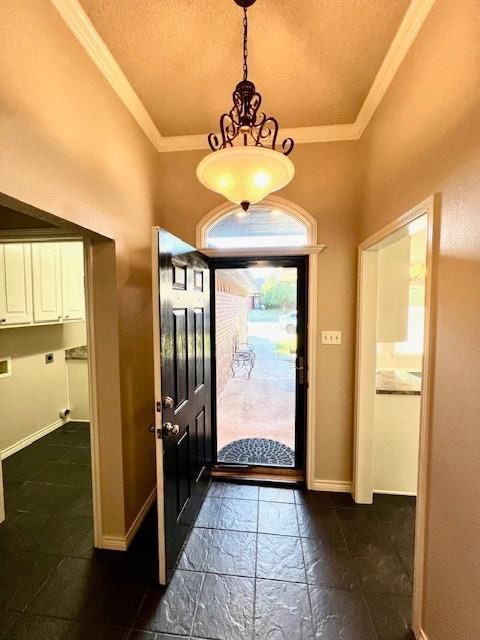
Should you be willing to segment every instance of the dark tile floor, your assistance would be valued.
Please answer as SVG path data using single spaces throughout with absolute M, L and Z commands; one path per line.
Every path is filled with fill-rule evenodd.
M 156 586 L 156 513 L 152 510 L 127 553 L 93 551 L 88 425 L 73 422 L 4 461 L 7 520 L 0 528 L 0 638 L 11 640 L 174 640 L 188 637 L 217 640 L 404 640 L 413 638 L 409 631 L 415 507 L 413 498 L 377 496 L 373 506 L 356 506 L 348 495 L 213 483 L 168 589 Z

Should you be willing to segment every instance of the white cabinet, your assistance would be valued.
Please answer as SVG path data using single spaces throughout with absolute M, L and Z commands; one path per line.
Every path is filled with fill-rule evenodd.
M 83 243 L 74 241 L 54 242 L 10 243 L 0 244 L 0 327 L 19 326 L 79 321 L 85 319 L 85 309 Z
M 32 243 L 32 266 L 33 288 L 33 319 L 35 323 L 58 322 L 62 317 L 62 280 L 60 260 L 60 247 L 59 243 L 52 242 Z
M 85 297 L 84 290 L 83 245 L 81 242 L 60 243 L 61 271 L 62 313 L 63 321 L 69 321 L 83 319 L 85 315 L 84 301 Z
M 30 324 L 32 320 L 32 287 L 31 264 L 31 245 L 27 243 L 9 243 L 0 245 L 0 326 L 10 326 Z

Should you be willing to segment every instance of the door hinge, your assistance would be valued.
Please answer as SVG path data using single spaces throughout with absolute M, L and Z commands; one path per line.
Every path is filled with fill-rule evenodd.
M 162 403 L 159 401 L 157 401 L 156 404 L 156 411 L 157 413 L 161 413 L 162 411 Z

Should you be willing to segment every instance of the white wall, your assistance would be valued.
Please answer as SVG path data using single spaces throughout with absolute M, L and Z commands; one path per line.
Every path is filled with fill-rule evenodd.
M 68 386 L 68 395 L 69 407 L 71 411 L 70 420 L 90 421 L 88 384 L 88 362 L 84 360 L 67 359 L 66 363 Z
M 392 493 L 417 495 L 417 488 L 420 415 L 420 395 L 401 395 L 377 394 L 375 401 L 374 462 L 374 491 L 381 493 Z
M 67 406 L 67 380 L 65 358 L 65 349 L 85 343 L 85 322 L 5 329 L 0 330 L 0 356 L 10 356 L 12 360 L 12 376 L 0 379 L 0 451 L 4 457 L 10 448 L 39 431 L 59 421 L 59 412 Z M 46 353 L 54 353 L 54 363 L 45 364 Z
M 395 354 L 395 341 L 400 342 L 407 339 L 410 265 L 426 264 L 426 229 L 421 229 L 411 236 L 407 236 L 380 250 L 378 263 L 379 273 L 378 284 L 377 355 L 376 362 L 377 370 L 422 371 L 422 354 Z M 375 394 L 374 407 L 374 456 L 373 460 L 374 492 L 380 492 L 416 495 L 418 479 L 418 462 L 421 396 L 417 395 Z

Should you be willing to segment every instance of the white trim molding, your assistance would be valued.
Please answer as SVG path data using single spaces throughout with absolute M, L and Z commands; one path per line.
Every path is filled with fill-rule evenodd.
M 119 551 L 126 551 L 134 538 L 155 500 L 157 491 L 155 486 L 149 495 L 147 499 L 135 518 L 132 524 L 129 528 L 125 536 L 113 536 L 105 535 L 101 537 L 99 546 L 103 549 Z
M 68 419 L 63 420 L 59 419 L 42 428 L 30 435 L 20 440 L 14 444 L 6 448 L 0 452 L 0 458 L 3 460 L 14 454 L 62 426 L 68 422 Z
M 308 256 L 308 312 L 307 325 L 310 329 L 307 342 L 307 404 L 306 427 L 306 488 L 313 490 L 315 486 L 316 414 L 317 347 L 317 337 L 318 295 L 318 256 L 326 247 L 322 244 L 317 244 L 317 221 L 312 215 L 298 205 L 278 196 L 270 196 L 262 201 L 262 205 L 278 208 L 295 217 L 306 226 L 308 241 L 312 244 L 305 247 L 292 247 L 269 248 L 267 253 L 265 248 L 240 249 L 233 252 L 219 249 L 198 249 L 213 257 L 267 257 L 284 257 L 288 255 L 303 255 Z M 231 203 L 224 203 L 206 214 L 198 223 L 196 229 L 196 239 L 197 247 L 204 247 L 206 243 L 208 230 L 222 217 L 239 208 Z
M 325 247 L 325 245 L 317 245 L 317 221 L 313 216 L 300 206 L 280 196 L 274 195 L 270 195 L 259 203 L 263 207 L 274 209 L 279 209 L 297 219 L 306 228 L 309 247 Z M 239 209 L 238 205 L 228 202 L 224 202 L 206 214 L 198 223 L 196 229 L 196 247 L 206 247 L 207 243 L 207 235 L 211 228 L 223 217 Z M 291 248 L 284 247 L 274 249 L 277 253 L 299 248 Z M 255 254 L 260 255 L 260 249 L 254 248 Z M 198 249 L 204 251 L 210 251 L 205 249 Z M 305 251 L 300 255 L 306 255 Z
M 160 152 L 166 152 L 208 149 L 207 134 L 171 136 L 163 136 L 112 54 L 99 34 L 78 0 L 50 0 L 66 24 L 154 146 Z M 397 71 L 414 42 L 432 7 L 436 0 L 411 0 L 410 4 L 354 122 L 342 124 L 331 124 L 281 129 L 280 135 L 293 138 L 297 144 L 315 143 L 337 141 L 358 140 L 365 130 L 388 89 Z
M 377 273 L 376 250 L 385 244 L 394 233 L 402 230 L 406 232 L 408 225 L 422 216 L 427 216 L 427 257 L 425 305 L 425 324 L 419 444 L 418 482 L 416 507 L 415 556 L 413 588 L 413 629 L 417 637 L 421 637 L 424 577 L 429 449 L 431 422 L 431 407 L 433 376 L 433 358 L 435 338 L 435 314 L 434 295 L 439 236 L 440 195 L 434 194 L 359 244 L 358 256 L 357 329 L 357 350 L 356 355 L 353 484 L 355 502 L 371 504 L 373 496 L 373 403 L 375 383 L 376 333 L 376 291 Z
M 429 640 L 429 639 L 425 631 L 421 628 L 420 627 L 418 634 L 418 640 Z
M 351 493 L 352 489 L 352 484 L 350 481 L 328 480 L 314 479 L 313 489 L 317 491 L 324 491 L 342 493 Z

